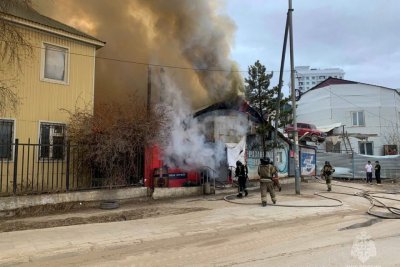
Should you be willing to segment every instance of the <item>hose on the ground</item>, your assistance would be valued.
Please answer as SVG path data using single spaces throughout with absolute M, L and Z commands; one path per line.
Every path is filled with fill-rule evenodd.
M 362 197 L 368 200 L 371 204 L 367 211 L 368 214 L 372 216 L 384 219 L 400 219 L 400 208 L 389 206 L 382 202 L 377 198 L 390 200 L 400 202 L 400 200 L 398 199 L 381 196 L 377 196 L 374 194 L 389 194 L 396 195 L 400 194 L 399 191 L 392 192 L 384 191 L 370 191 L 362 189 L 357 187 L 339 184 L 335 182 L 335 186 L 359 190 L 360 192 L 355 193 L 333 192 L 329 192 L 331 194 L 340 194 L 352 196 Z M 339 202 L 339 204 L 325 205 L 295 205 L 275 204 L 272 206 L 285 207 L 313 208 L 322 207 L 338 207 L 343 205 L 343 202 L 339 199 L 322 195 L 328 193 L 328 192 L 315 192 L 314 195 L 324 198 Z M 234 197 L 236 200 L 236 194 L 231 194 L 224 197 L 224 200 L 230 203 L 236 204 L 247 205 L 254 205 L 254 203 L 246 203 L 233 201 Z M 371 211 L 375 208 L 380 208 L 385 209 L 390 212 L 391 215 L 379 214 L 373 211 Z M 320 177 L 314 176 L 315 179 L 320 183 L 325 183 Z

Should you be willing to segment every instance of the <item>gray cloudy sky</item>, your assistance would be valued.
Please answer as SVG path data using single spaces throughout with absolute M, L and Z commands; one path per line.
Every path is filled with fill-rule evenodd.
M 400 0 L 293 0 L 293 5 L 295 65 L 308 65 L 315 68 L 339 67 L 345 71 L 345 79 L 351 80 L 394 88 L 400 88 Z M 286 16 L 288 5 L 288 0 L 226 0 L 226 12 L 238 26 L 232 54 L 233 59 L 239 63 L 241 69 L 245 70 L 258 59 L 270 70 L 279 70 Z M 290 68 L 289 52 L 286 56 L 285 70 Z M 289 73 L 285 72 L 285 87 L 289 82 Z M 277 71 L 274 75 L 274 86 L 277 81 L 279 74 Z

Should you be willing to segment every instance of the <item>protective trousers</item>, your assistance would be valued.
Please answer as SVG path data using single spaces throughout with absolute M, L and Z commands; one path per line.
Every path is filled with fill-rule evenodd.
M 267 191 L 269 191 L 271 198 L 274 203 L 276 202 L 275 192 L 273 187 L 273 183 L 272 179 L 260 179 L 260 180 L 261 200 L 263 204 L 267 202 Z
M 331 186 L 332 176 L 328 175 L 330 176 L 325 176 L 326 178 L 326 182 L 328 191 L 331 191 L 332 190 Z
M 246 191 L 246 179 L 248 178 L 240 176 L 238 178 L 239 189 L 239 193 L 245 193 Z

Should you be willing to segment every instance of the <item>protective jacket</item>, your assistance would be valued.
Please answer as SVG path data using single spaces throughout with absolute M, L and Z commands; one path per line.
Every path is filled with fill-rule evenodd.
M 245 178 L 247 178 L 247 172 L 248 174 L 247 167 L 248 166 L 241 164 L 240 165 L 236 167 L 235 174 L 236 177 Z
M 322 168 L 321 172 L 323 176 L 327 177 L 331 176 L 334 171 L 335 173 L 335 171 L 332 167 L 331 165 L 324 165 L 323 170 Z
M 258 173 L 260 177 L 260 179 L 271 179 L 274 172 L 275 167 L 273 165 L 269 164 L 266 165 L 262 164 L 258 166 Z

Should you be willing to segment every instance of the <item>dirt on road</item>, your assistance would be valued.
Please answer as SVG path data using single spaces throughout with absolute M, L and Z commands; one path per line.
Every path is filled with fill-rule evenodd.
M 270 205 L 261 208 L 259 192 L 254 190 L 247 198 L 235 199 L 236 204 L 214 197 L 202 197 L 175 200 L 146 207 L 139 212 L 155 215 L 116 222 L 77 225 L 44 229 L 0 233 L 0 266 L 172 266 L 399 266 L 400 236 L 399 220 L 378 218 L 367 214 L 370 204 L 369 200 L 359 196 L 355 189 L 339 187 L 339 183 L 334 184 L 334 192 L 326 195 L 340 200 L 344 205 L 333 206 L 339 202 L 314 195 L 314 192 L 324 190 L 326 185 L 314 183 L 302 184 L 302 195 L 294 195 L 294 189 L 289 184 L 278 196 L 278 206 Z M 399 207 L 400 195 L 380 193 L 381 201 L 391 207 Z M 398 184 L 381 186 L 352 185 L 368 191 L 398 191 Z M 379 208 L 373 208 L 377 212 L 386 213 Z M 294 205 L 311 207 L 289 207 Z

